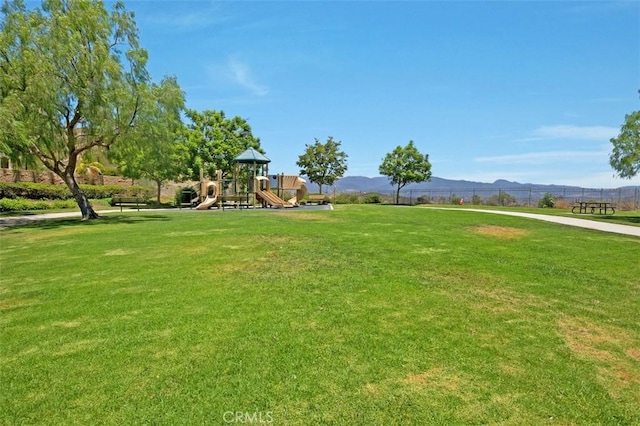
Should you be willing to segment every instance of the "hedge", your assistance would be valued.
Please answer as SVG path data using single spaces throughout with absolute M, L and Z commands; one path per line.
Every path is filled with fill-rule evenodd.
M 0 182 L 0 199 L 15 199 L 20 198 L 34 200 L 65 200 L 73 198 L 68 188 L 63 185 L 57 185 L 26 182 L 10 183 Z M 115 195 L 152 197 L 155 191 L 152 187 L 137 186 L 123 187 L 116 185 L 79 185 L 87 198 L 96 199 L 110 198 Z
M 74 200 L 54 200 L 50 201 L 44 200 L 30 200 L 22 198 L 8 199 L 10 198 L 0 199 L 0 212 L 17 211 L 49 210 L 52 209 L 72 209 L 78 206 Z

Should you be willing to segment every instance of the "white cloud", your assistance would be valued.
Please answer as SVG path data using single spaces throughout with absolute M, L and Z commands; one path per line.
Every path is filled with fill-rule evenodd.
M 266 86 L 259 83 L 253 75 L 247 64 L 242 62 L 236 58 L 230 58 L 228 64 L 228 68 L 231 73 L 234 80 L 237 84 L 246 89 L 251 93 L 258 96 L 266 96 L 269 92 L 269 88 Z
M 615 177 L 613 171 L 609 172 L 589 173 L 578 176 L 567 177 L 562 180 L 562 184 L 568 185 L 579 186 L 587 188 L 615 188 L 627 186 L 640 185 L 640 178 L 636 178 L 629 180 Z
M 260 97 L 265 96 L 269 93 L 269 87 L 260 83 L 252 71 L 248 64 L 241 60 L 235 56 L 231 56 L 224 64 L 216 64 L 209 67 L 209 74 L 215 90 L 218 92 L 224 92 L 228 95 L 233 92 L 232 87 L 240 88 L 251 95 Z M 233 94 L 234 98 L 237 95 Z
M 152 0 L 148 1 L 132 2 L 132 7 L 136 14 L 136 19 L 143 31 L 146 26 L 154 31 L 161 31 L 164 36 L 168 32 L 195 32 L 205 30 L 211 30 L 220 31 L 220 24 L 230 21 L 231 16 L 227 11 L 223 2 L 215 1 L 204 1 L 192 2 L 169 0 Z M 190 42 L 197 43 L 196 39 Z
M 619 129 L 614 127 L 598 126 L 586 126 L 564 125 L 556 125 L 554 126 L 542 126 L 535 130 L 534 137 L 556 139 L 577 139 L 600 140 L 608 140 L 614 137 L 618 134 Z
M 199 10 L 188 12 L 177 11 L 171 14 L 161 13 L 143 15 L 142 19 L 143 23 L 162 28 L 163 30 L 184 31 L 193 31 L 208 28 L 226 19 L 215 15 L 211 11 Z
M 478 157 L 474 159 L 474 162 L 487 163 L 514 164 L 546 164 L 559 161 L 575 163 L 578 162 L 590 162 L 597 161 L 607 157 L 607 151 L 548 151 L 544 152 L 534 152 L 496 156 Z

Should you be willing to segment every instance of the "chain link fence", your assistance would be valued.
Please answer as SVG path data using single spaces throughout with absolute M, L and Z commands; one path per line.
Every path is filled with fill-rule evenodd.
M 556 208 L 570 208 L 573 203 L 580 201 L 608 202 L 613 203 L 621 210 L 640 210 L 640 187 L 633 187 L 609 189 L 568 188 L 562 187 L 552 190 L 540 189 L 533 187 L 519 187 L 515 188 L 452 188 L 416 189 L 401 191 L 397 201 L 395 191 L 385 191 L 350 193 L 341 193 L 336 197 L 357 198 L 367 203 L 367 198 L 371 199 L 372 194 L 378 194 L 381 201 L 387 203 L 396 203 L 408 205 L 425 204 L 456 204 L 502 206 L 515 206 L 538 207 L 548 192 L 555 201 Z

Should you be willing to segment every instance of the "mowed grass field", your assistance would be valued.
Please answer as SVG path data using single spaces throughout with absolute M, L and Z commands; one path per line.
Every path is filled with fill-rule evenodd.
M 292 210 L 147 212 L 109 215 L 98 221 L 56 220 L 0 231 L 0 418 L 3 424 L 145 424 L 180 425 L 250 423 L 294 425 L 495 424 L 640 424 L 640 239 L 569 227 L 527 219 L 462 211 L 444 211 L 413 207 L 340 205 L 333 211 Z

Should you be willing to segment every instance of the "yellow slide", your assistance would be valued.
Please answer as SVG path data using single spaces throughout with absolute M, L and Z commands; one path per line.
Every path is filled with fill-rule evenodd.
M 210 208 L 216 203 L 218 196 L 218 186 L 216 182 L 208 182 L 206 189 L 206 197 L 203 202 L 196 207 L 197 210 L 205 210 Z
M 256 192 L 256 195 L 258 199 L 262 200 L 272 207 L 292 207 L 292 205 L 285 201 L 280 198 L 268 190 L 267 191 L 258 189 Z
M 279 208 L 286 207 L 293 207 L 293 205 L 282 199 L 270 191 L 270 186 L 268 177 L 260 176 L 255 178 L 254 186 L 255 184 L 255 193 L 256 197 L 270 206 Z

